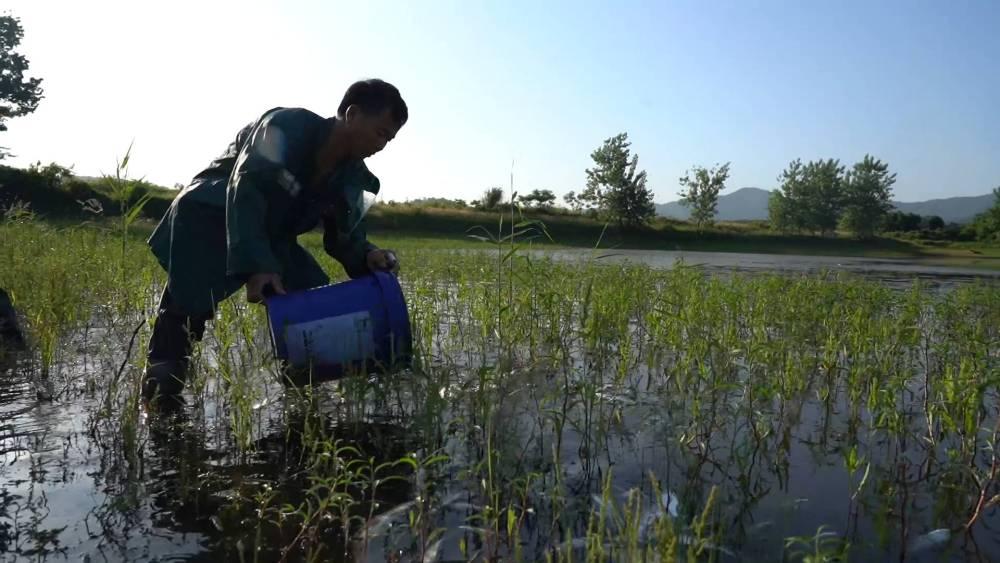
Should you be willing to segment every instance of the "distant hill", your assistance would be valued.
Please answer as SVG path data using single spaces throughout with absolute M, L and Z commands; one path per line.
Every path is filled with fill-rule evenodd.
M 976 215 L 985 211 L 991 207 L 994 201 L 993 193 L 979 196 L 959 197 L 927 200 L 922 202 L 893 202 L 897 209 L 904 212 L 922 215 L 938 215 L 947 222 L 966 223 L 971 221 Z
M 768 216 L 768 202 L 771 191 L 753 187 L 746 187 L 727 194 L 720 195 L 717 208 L 718 212 L 717 219 L 725 221 L 756 220 L 766 220 Z M 690 216 L 690 212 L 679 200 L 663 204 L 656 204 L 657 215 L 673 218 L 687 220 Z
M 920 202 L 892 202 L 897 209 L 904 212 L 922 215 L 938 215 L 947 222 L 965 223 L 971 221 L 974 216 L 992 207 L 994 197 L 991 193 L 979 196 L 959 197 L 934 199 Z M 723 221 L 764 220 L 768 219 L 768 201 L 771 191 L 752 187 L 746 187 L 719 196 L 718 213 L 717 219 Z M 678 219 L 689 219 L 690 211 L 677 200 L 663 204 L 656 204 L 657 215 Z

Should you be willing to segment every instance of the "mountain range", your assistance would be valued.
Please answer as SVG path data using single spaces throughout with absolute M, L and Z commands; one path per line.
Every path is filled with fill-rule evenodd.
M 940 216 L 945 222 L 965 223 L 971 221 L 974 216 L 987 210 L 992 206 L 995 198 L 992 193 L 979 196 L 969 196 L 933 199 L 919 202 L 906 202 L 892 201 L 895 208 L 903 212 L 929 216 L 934 215 Z M 753 187 L 746 187 L 719 196 L 717 221 L 768 220 L 768 203 L 771 191 Z M 689 219 L 690 211 L 678 200 L 662 204 L 656 204 L 657 215 L 678 219 Z

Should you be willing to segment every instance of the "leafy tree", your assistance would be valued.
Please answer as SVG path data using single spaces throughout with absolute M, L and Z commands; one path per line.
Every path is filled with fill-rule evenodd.
M 574 191 L 570 191 L 563 196 L 563 199 L 569 208 L 576 212 L 580 212 L 583 208 L 584 204 L 578 197 Z
M 832 159 L 815 161 L 802 165 L 801 160 L 795 159 L 777 179 L 782 184 L 769 201 L 769 213 L 774 227 L 783 231 L 807 231 L 826 234 L 835 231 L 843 204 L 844 167 L 839 164 L 839 160 Z
M 920 215 L 913 213 L 907 213 L 896 210 L 886 213 L 881 222 L 882 230 L 892 232 L 907 232 L 920 230 L 922 219 Z
M 9 15 L 1 15 L 0 20 L 0 131 L 7 131 L 5 120 L 34 112 L 42 96 L 41 79 L 35 78 L 23 78 L 29 62 L 24 56 L 14 51 L 23 37 L 23 31 L 19 19 Z M 5 149 L 0 148 L 0 160 L 8 154 Z
M 805 186 L 804 171 L 800 158 L 790 162 L 789 166 L 779 176 L 780 187 L 772 193 L 769 199 L 769 217 L 773 227 L 783 232 L 800 231 L 805 230 L 806 224 L 804 209 L 800 205 L 805 198 Z
M 498 209 L 503 201 L 504 197 L 504 190 L 500 187 L 491 187 L 486 190 L 480 200 L 474 202 L 474 206 L 479 209 L 490 211 Z
M 1000 242 L 1000 186 L 993 189 L 995 199 L 992 207 L 974 218 L 972 225 L 977 239 L 983 241 L 996 242 Z
M 796 231 L 800 230 L 800 218 L 784 193 L 780 189 L 772 191 L 769 197 L 768 207 L 769 221 L 774 229 L 784 232 Z
M 61 186 L 66 182 L 73 179 L 72 166 L 68 168 L 53 162 L 43 166 L 39 160 L 35 163 L 28 166 L 28 173 L 41 177 L 47 186 L 51 188 L 57 188 Z
M 467 203 L 461 199 L 452 199 L 436 197 L 426 197 L 424 198 L 417 198 L 406 202 L 406 205 L 412 207 L 438 208 L 453 209 L 462 209 L 468 207 Z
M 604 144 L 590 155 L 595 164 L 594 168 L 587 169 L 587 187 L 578 197 L 587 207 L 593 207 L 609 218 L 616 221 L 622 226 L 635 226 L 648 222 L 655 214 L 652 191 L 646 187 L 647 176 L 645 171 L 637 171 L 638 155 L 632 155 L 626 132 L 604 140 Z
M 545 208 L 549 208 L 553 205 L 557 198 L 555 194 L 550 190 L 546 189 L 542 190 L 536 189 L 528 194 L 519 196 L 518 198 L 521 203 L 529 207 L 537 208 L 541 209 Z
M 895 182 L 896 174 L 889 172 L 887 164 L 867 154 L 862 161 L 855 164 L 844 180 L 844 188 L 842 225 L 861 239 L 871 239 L 874 235 L 876 228 L 891 209 L 892 186 Z
M 730 162 L 710 169 L 699 166 L 695 166 L 679 179 L 679 183 L 688 189 L 680 191 L 682 204 L 691 209 L 691 218 L 700 229 L 705 225 L 713 223 L 717 212 L 718 196 L 720 191 L 725 188 L 725 183 L 729 176 L 729 170 Z
M 943 219 L 939 216 L 934 215 L 927 218 L 927 227 L 932 230 L 941 230 L 945 228 L 945 223 Z
M 830 159 L 811 162 L 805 166 L 806 189 L 806 225 L 809 230 L 823 234 L 833 233 L 838 223 L 843 203 L 844 167 L 840 165 L 839 160 Z

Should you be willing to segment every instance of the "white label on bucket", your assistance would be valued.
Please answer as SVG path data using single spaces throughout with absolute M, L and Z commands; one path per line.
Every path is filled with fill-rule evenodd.
M 369 311 L 362 311 L 354 313 L 286 326 L 285 336 L 289 362 L 297 366 L 305 366 L 312 362 L 319 365 L 341 364 L 354 360 L 362 360 L 371 356 L 374 352 L 373 323 Z

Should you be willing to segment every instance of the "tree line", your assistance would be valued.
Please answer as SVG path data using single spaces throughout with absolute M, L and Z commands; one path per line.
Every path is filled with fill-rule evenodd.
M 845 231 L 860 239 L 870 239 L 880 232 L 944 232 L 946 223 L 938 216 L 926 217 L 894 210 L 892 200 L 896 174 L 890 170 L 889 164 L 871 155 L 866 155 L 848 168 L 837 159 L 822 159 L 803 163 L 801 159 L 792 160 L 777 178 L 778 188 L 772 192 L 768 205 L 770 227 L 780 232 L 819 235 L 830 235 L 838 231 Z M 652 191 L 647 185 L 647 173 L 638 167 L 638 155 L 633 152 L 626 132 L 605 140 L 591 155 L 594 165 L 586 170 L 586 189 L 565 193 L 563 200 L 569 210 L 633 228 L 650 223 L 656 215 Z M 700 230 L 712 225 L 716 219 L 719 196 L 730 176 L 731 162 L 709 166 L 694 165 L 678 179 L 680 202 L 690 210 L 690 221 Z M 958 238 L 1000 241 L 1000 188 L 996 189 L 997 200 L 992 209 L 982 214 L 966 227 L 948 226 Z M 551 211 L 557 199 L 552 190 L 537 190 L 517 197 L 516 202 L 525 207 Z M 471 203 L 478 209 L 493 210 L 505 204 L 503 188 L 495 187 L 487 190 L 480 199 Z
M 792 161 L 779 177 L 780 187 L 772 193 L 769 203 L 769 219 L 776 229 L 785 232 L 809 232 L 815 234 L 830 234 L 840 227 L 863 239 L 872 238 L 892 209 L 892 188 L 897 176 L 889 171 L 888 164 L 867 154 L 863 159 L 848 170 L 835 159 L 811 161 L 805 164 L 798 159 Z
M 892 209 L 892 187 L 897 176 L 890 172 L 888 164 L 867 154 L 862 160 L 848 169 L 835 159 L 813 161 L 803 164 L 800 159 L 793 160 L 778 178 L 780 185 L 769 201 L 770 222 L 775 229 L 784 232 L 808 232 L 814 234 L 831 234 L 839 228 L 849 231 L 859 238 L 871 238 Z M 591 156 L 596 166 L 586 170 L 587 188 L 578 195 L 571 192 L 564 197 L 572 209 L 597 210 L 599 214 L 624 226 L 637 226 L 649 222 L 655 215 L 652 192 L 646 185 L 646 172 L 638 169 L 638 156 L 631 154 L 626 132 L 608 139 Z M 694 165 L 679 179 L 681 203 L 691 210 L 691 221 L 700 229 L 714 224 L 720 192 L 724 190 L 730 174 L 731 162 L 710 167 Z
M 804 163 L 799 160 L 792 161 L 779 177 L 780 187 L 774 193 L 769 204 L 770 220 L 775 229 L 785 232 L 808 232 L 816 234 L 830 234 L 840 226 L 862 238 L 870 238 L 892 209 L 891 198 L 895 174 L 889 172 L 888 165 L 873 157 L 867 156 L 849 170 L 833 159 Z M 605 140 L 591 155 L 594 166 L 586 169 L 586 188 L 578 193 L 571 191 L 564 196 L 564 201 L 571 210 L 614 222 L 624 227 L 637 227 L 649 223 L 656 215 L 652 191 L 647 185 L 647 172 L 639 168 L 638 155 L 633 153 L 626 132 Z M 679 180 L 681 202 L 691 210 L 691 221 L 700 229 L 711 226 L 715 220 L 720 192 L 724 190 L 729 177 L 731 163 L 709 167 L 694 165 Z M 519 198 L 519 202 L 529 207 L 551 207 L 556 195 L 549 190 L 536 190 Z M 495 209 L 503 203 L 503 189 L 491 187 L 473 206 L 487 210 Z

